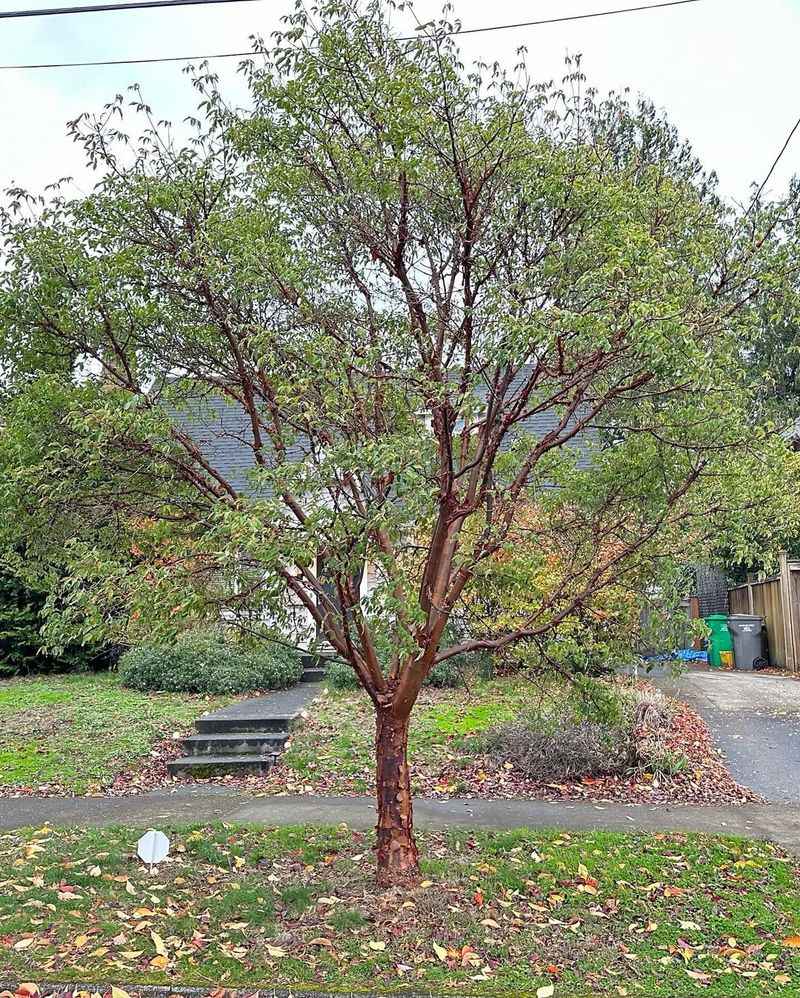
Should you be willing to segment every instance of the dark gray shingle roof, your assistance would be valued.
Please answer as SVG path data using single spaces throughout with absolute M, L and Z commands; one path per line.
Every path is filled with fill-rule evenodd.
M 173 418 L 176 424 L 190 436 L 210 465 L 222 475 L 234 489 L 252 497 L 268 497 L 271 493 L 269 486 L 262 484 L 258 486 L 254 483 L 253 473 L 257 466 L 252 428 L 249 415 L 241 404 L 215 395 L 188 401 L 180 410 L 173 409 Z M 504 446 L 504 450 L 512 446 L 514 436 L 525 433 L 540 438 L 555 429 L 561 418 L 559 410 L 553 407 L 534 413 L 520 422 Z M 581 430 L 567 445 L 577 451 L 577 466 L 584 469 L 592 463 L 589 448 L 594 435 L 590 430 Z M 310 453 L 308 439 L 298 438 L 288 448 L 287 455 L 290 462 L 299 463 L 306 460 Z M 526 373 L 523 369 L 512 384 L 507 398 L 512 398 L 522 385 Z M 489 390 L 488 386 L 480 385 L 475 391 L 479 399 L 487 399 Z M 264 450 L 267 466 L 271 464 L 268 443 Z
M 557 428 L 563 416 L 563 409 L 551 406 L 535 412 L 520 421 L 506 440 L 503 449 L 506 450 L 513 445 L 514 437 L 525 433 L 537 438 L 543 437 Z M 590 429 L 586 428 L 577 432 L 567 445 L 578 453 L 577 464 L 580 469 L 587 469 L 591 463 L 590 447 L 597 434 Z M 526 366 L 521 369 L 512 381 L 505 396 L 506 404 L 513 401 L 524 386 L 530 374 L 530 367 Z M 488 401 L 490 386 L 485 383 L 480 383 L 476 388 L 476 394 L 479 399 Z M 567 422 L 567 429 L 574 428 L 577 421 L 573 418 Z
M 173 410 L 173 418 L 176 426 L 189 435 L 209 464 L 237 491 L 253 497 L 267 497 L 272 493 L 268 485 L 255 483 L 253 474 L 257 466 L 254 438 L 250 416 L 241 404 L 216 396 L 209 396 L 202 399 L 193 399 L 180 410 Z M 287 459 L 296 464 L 305 461 L 309 455 L 308 440 L 299 439 L 287 447 Z M 268 467 L 275 464 L 270 459 L 273 452 L 268 440 L 262 450 Z

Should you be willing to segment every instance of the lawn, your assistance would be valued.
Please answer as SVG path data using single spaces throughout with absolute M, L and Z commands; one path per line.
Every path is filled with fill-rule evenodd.
M 412 714 L 409 746 L 416 792 L 430 791 L 438 785 L 455 793 L 468 789 L 467 781 L 458 779 L 458 769 L 471 763 L 475 753 L 469 747 L 470 739 L 495 724 L 511 719 L 524 709 L 532 709 L 534 701 L 544 711 L 552 701 L 549 686 L 538 688 L 528 680 L 517 676 L 491 680 L 477 680 L 467 688 L 445 689 L 424 688 Z M 372 790 L 374 779 L 374 708 L 364 693 L 330 690 L 316 701 L 304 725 L 294 735 L 291 745 L 282 758 L 282 763 L 301 783 L 313 786 L 328 783 L 330 792 L 368 793 Z
M 670 996 L 696 994 L 749 996 L 797 993 L 800 977 L 798 926 L 800 893 L 792 861 L 768 844 L 699 836 L 537 832 L 427 834 L 422 837 L 425 881 L 415 890 L 379 892 L 374 885 L 371 837 L 345 829 L 296 827 L 272 830 L 218 826 L 171 829 L 172 857 L 151 873 L 133 856 L 138 830 L 28 830 L 0 835 L 0 935 L 6 975 L 42 984 L 49 980 L 187 986 L 334 988 L 338 991 L 428 989 L 450 993 L 533 995 L 552 986 L 555 998 L 618 995 Z
M 0 747 L 0 792 L 25 787 L 33 787 L 79 793 L 94 792 L 106 787 L 123 771 L 134 773 L 136 765 L 147 759 L 156 742 L 176 731 L 188 728 L 198 715 L 227 700 L 177 694 L 147 694 L 121 688 L 115 673 L 47 676 L 0 681 L 0 729 L 4 735 Z

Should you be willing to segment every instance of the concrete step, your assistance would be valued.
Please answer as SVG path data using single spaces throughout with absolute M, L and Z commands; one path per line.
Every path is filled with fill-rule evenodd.
M 322 687 L 313 675 L 293 688 L 243 700 L 199 718 L 195 722 L 196 734 L 184 739 L 185 756 L 168 763 L 169 773 L 197 776 L 254 773 L 263 774 L 271 768 L 282 751 L 293 728 L 302 723 L 303 713 Z M 317 659 L 312 671 L 321 670 Z
M 262 755 L 283 752 L 288 735 L 284 733 L 278 733 L 261 730 L 250 732 L 216 733 L 196 734 L 183 739 L 182 744 L 188 756 L 212 755 L 217 756 L 229 755 L 240 756 L 248 754 Z
M 325 681 L 326 671 L 324 667 L 306 667 L 300 678 L 300 683 L 321 682 Z
M 275 763 L 272 756 L 261 757 L 255 754 L 245 754 L 243 755 L 206 755 L 188 756 L 167 762 L 168 771 L 173 775 L 189 775 L 200 777 L 220 775 L 263 774 L 269 771 Z
M 282 713 L 273 715 L 259 714 L 250 715 L 242 714 L 227 716 L 214 716 L 202 717 L 196 720 L 195 725 L 198 733 L 202 735 L 213 734 L 266 733 L 287 737 L 292 728 L 296 726 L 299 720 L 297 714 Z
M 302 720 L 301 714 L 319 690 L 315 684 L 309 682 L 299 684 L 290 689 L 240 701 L 220 710 L 200 717 L 195 723 L 196 730 L 201 734 L 249 732 L 287 733 Z

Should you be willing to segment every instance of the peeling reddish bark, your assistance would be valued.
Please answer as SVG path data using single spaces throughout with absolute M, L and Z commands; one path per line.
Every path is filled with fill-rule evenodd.
M 377 874 L 378 884 L 385 887 L 414 884 L 419 881 L 419 855 L 413 832 L 413 814 L 407 751 L 409 718 L 395 716 L 390 709 L 379 709 L 376 718 L 376 784 L 378 817 L 376 828 Z

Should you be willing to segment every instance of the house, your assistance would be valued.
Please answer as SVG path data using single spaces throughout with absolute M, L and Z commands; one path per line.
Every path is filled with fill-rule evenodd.
M 175 424 L 189 437 L 207 461 L 238 493 L 254 498 L 269 498 L 271 490 L 267 484 L 258 481 L 256 452 L 251 419 L 244 407 L 236 401 L 229 401 L 218 395 L 206 395 L 197 398 L 174 413 Z M 556 409 L 550 408 L 532 414 L 520 421 L 515 435 L 528 434 L 540 439 L 558 426 L 560 417 Z M 589 429 L 581 429 L 568 444 L 576 454 L 576 466 L 585 469 L 591 464 L 591 450 L 596 435 Z M 367 597 L 375 588 L 378 576 L 376 566 L 367 561 L 358 580 L 361 599 Z M 299 436 L 288 449 L 287 456 L 291 462 L 300 463 L 310 458 L 310 443 Z M 297 627 L 308 632 L 313 638 L 316 628 L 308 611 L 297 605 Z M 523 383 L 527 373 L 524 368 L 510 386 L 510 397 Z M 484 401 L 488 395 L 488 388 L 476 390 L 477 399 Z M 513 445 L 513 436 L 505 441 L 504 450 Z

